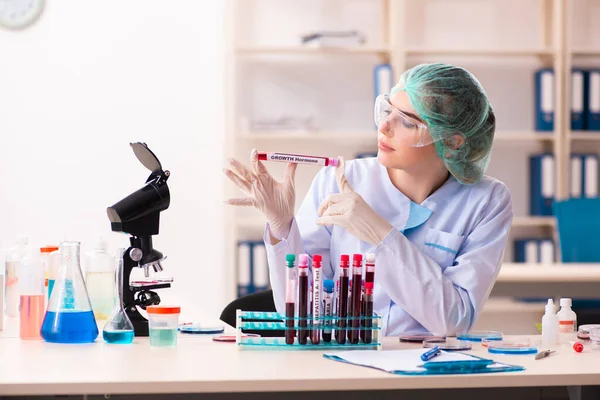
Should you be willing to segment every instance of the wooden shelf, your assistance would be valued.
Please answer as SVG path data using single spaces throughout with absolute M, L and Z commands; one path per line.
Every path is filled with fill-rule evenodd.
M 347 140 L 356 141 L 375 141 L 377 133 L 374 129 L 373 131 L 350 131 L 346 132 L 324 131 L 298 132 L 293 131 L 269 132 L 260 131 L 249 133 L 238 134 L 236 137 L 241 140 L 304 140 L 308 141 L 312 140 L 319 141 Z M 494 140 L 503 142 L 508 141 L 554 141 L 556 137 L 551 133 L 538 133 L 531 131 L 498 131 L 495 135 Z
M 494 141 L 554 141 L 555 137 L 552 132 L 542 133 L 537 132 L 533 131 L 497 131 L 494 136 Z
M 450 56 L 454 55 L 459 56 L 500 56 L 507 57 L 516 56 L 520 57 L 525 56 L 551 56 L 554 54 L 554 50 L 550 48 L 524 49 L 472 49 L 432 48 L 408 47 L 405 51 L 407 55 L 445 55 Z
M 515 227 L 554 227 L 556 223 L 555 217 L 530 216 L 514 216 L 512 226 Z
M 256 217 L 241 217 L 243 218 L 238 218 L 234 219 L 234 223 L 239 227 L 246 228 L 250 228 L 254 229 L 258 228 L 265 227 L 266 221 L 264 218 Z
M 569 136 L 570 140 L 581 140 L 596 141 L 600 141 L 600 131 L 579 131 L 575 132 L 571 132 Z
M 482 313 L 504 313 L 508 312 L 512 313 L 517 312 L 522 312 L 526 313 L 533 312 L 544 312 L 545 304 L 530 302 L 525 302 L 516 300 L 513 298 L 499 298 L 489 297 L 482 310 Z
M 600 264 L 591 263 L 587 264 L 570 263 L 566 264 L 559 263 L 555 264 L 534 264 L 504 263 L 497 278 L 497 282 L 513 282 L 518 283 L 525 282 L 532 283 L 537 282 L 542 283 L 546 282 L 569 283 L 586 282 L 584 283 L 596 282 L 600 282 Z
M 555 227 L 555 217 L 541 217 L 523 216 L 518 217 L 514 217 L 512 227 Z M 265 220 L 259 217 L 244 217 L 235 219 L 235 224 L 240 227 L 245 228 L 257 228 L 264 227 L 265 223 Z
M 574 56 L 590 56 L 595 57 L 600 56 L 600 48 L 594 47 L 578 46 L 580 47 L 574 47 L 571 51 L 571 55 Z
M 388 55 L 389 53 L 389 49 L 385 47 L 350 47 L 346 48 L 342 47 L 303 47 L 299 46 L 279 47 L 272 47 L 268 46 L 264 47 L 259 46 L 255 47 L 253 46 L 247 47 L 238 47 L 234 52 L 241 54 L 268 55 L 297 55 L 316 54 L 325 55 L 334 53 L 339 54 Z
M 288 140 L 323 141 L 346 140 L 357 141 L 376 141 L 377 132 L 374 130 L 372 131 L 337 132 L 315 131 L 303 133 L 304 132 L 255 132 L 244 134 L 238 134 L 236 137 L 241 140 L 279 140 L 284 141 Z

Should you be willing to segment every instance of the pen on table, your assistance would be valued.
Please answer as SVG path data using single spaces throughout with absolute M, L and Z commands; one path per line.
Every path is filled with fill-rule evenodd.
M 546 351 L 539 352 L 535 357 L 536 360 L 539 360 L 547 357 L 551 354 L 555 352 L 554 350 L 544 350 Z
M 430 360 L 441 353 L 440 348 L 436 346 L 430 350 L 427 351 L 421 355 L 421 360 L 424 361 L 428 361 Z

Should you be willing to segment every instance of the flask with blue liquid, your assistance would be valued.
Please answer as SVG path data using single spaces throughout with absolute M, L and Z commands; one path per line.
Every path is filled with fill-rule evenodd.
M 117 257 L 115 273 L 115 286 L 114 290 L 118 295 L 110 318 L 105 325 L 103 329 L 103 338 L 107 343 L 116 344 L 128 344 L 132 343 L 135 335 L 133 325 L 126 313 L 123 306 L 124 302 L 123 301 L 123 254 L 126 249 L 122 248 L 117 252 Z
M 98 335 L 98 329 L 82 274 L 80 260 L 80 242 L 63 242 L 60 246 L 60 266 L 48 305 L 41 331 L 42 338 L 48 342 L 61 343 L 87 343 L 94 342 Z

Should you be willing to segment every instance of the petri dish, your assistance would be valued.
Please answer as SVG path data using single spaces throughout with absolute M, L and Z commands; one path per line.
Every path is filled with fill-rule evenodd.
M 577 333 L 577 337 L 580 339 L 590 339 L 590 333 L 593 329 L 600 328 L 600 324 L 590 324 L 586 325 L 580 325 Z
M 530 339 L 526 338 L 514 338 L 516 339 L 495 340 L 487 341 L 488 352 L 495 354 L 523 355 L 532 354 L 536 354 L 538 351 L 536 347 L 532 344 Z
M 472 349 L 472 344 L 471 342 L 459 340 L 449 338 L 447 339 L 428 339 L 423 341 L 423 348 L 430 348 L 439 347 L 439 349 L 449 351 L 464 351 Z
M 592 343 L 592 346 L 596 349 L 600 347 L 600 327 L 596 328 L 593 328 L 589 330 L 589 337 Z
M 216 334 L 224 332 L 224 326 L 207 326 L 189 325 L 179 326 L 179 330 L 181 333 L 194 334 Z
M 399 338 L 400 342 L 404 342 L 421 343 L 425 340 L 432 339 L 444 340 L 446 337 L 443 335 L 434 334 L 427 332 L 406 332 L 401 334 L 400 334 Z
M 459 334 L 455 337 L 459 340 L 474 342 L 482 342 L 483 339 L 487 339 L 488 343 L 489 341 L 498 340 L 496 341 L 502 340 L 502 332 L 496 331 L 472 331 L 467 333 Z

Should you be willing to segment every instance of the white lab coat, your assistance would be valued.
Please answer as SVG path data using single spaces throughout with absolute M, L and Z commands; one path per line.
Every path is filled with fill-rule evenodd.
M 387 336 L 394 336 L 407 332 L 426 332 L 449 334 L 464 332 L 472 327 L 488 296 L 499 271 L 513 215 L 510 192 L 502 182 L 486 176 L 475 185 L 462 185 L 452 176 L 420 205 L 415 204 L 393 186 L 385 169 L 376 158 L 347 161 L 345 174 L 351 186 L 374 210 L 395 227 L 382 242 L 375 246 L 361 240 L 337 226 L 320 226 L 316 224 L 318 206 L 331 194 L 339 192 L 333 168 L 323 168 L 315 178 L 293 221 L 289 236 L 274 246 L 270 245 L 268 225 L 264 237 L 267 250 L 271 282 L 277 311 L 283 314 L 285 309 L 285 254 L 321 254 L 323 258 L 323 279 L 338 279 L 340 254 L 376 252 L 376 262 L 374 294 L 374 311 L 382 316 L 382 333 Z

